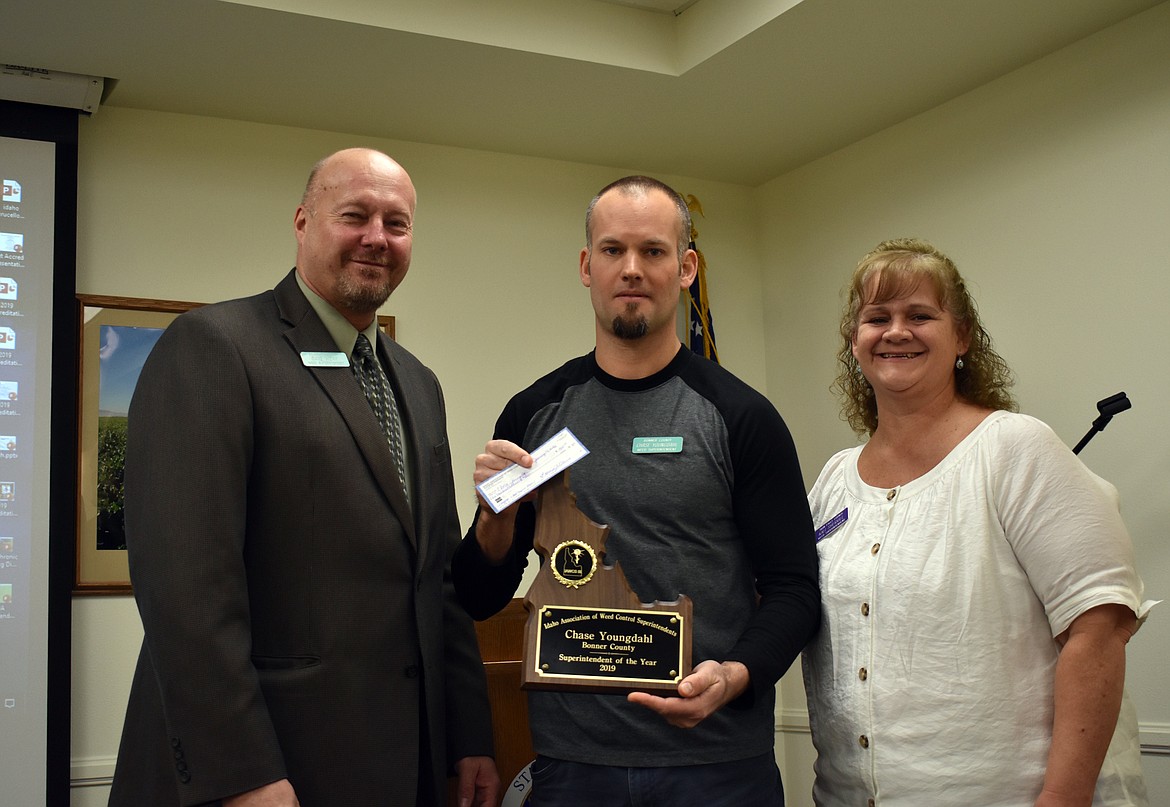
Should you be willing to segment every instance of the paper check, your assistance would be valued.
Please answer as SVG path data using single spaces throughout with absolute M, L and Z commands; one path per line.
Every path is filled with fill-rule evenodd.
M 545 443 L 530 453 L 534 461 L 532 468 L 524 468 L 517 464 L 513 464 L 477 485 L 476 489 L 493 510 L 497 514 L 591 452 L 565 427 Z

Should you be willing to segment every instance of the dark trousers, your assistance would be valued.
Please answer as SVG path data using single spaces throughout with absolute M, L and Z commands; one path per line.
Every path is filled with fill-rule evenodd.
M 531 768 L 533 787 L 525 807 L 784 807 L 784 797 L 780 776 L 773 754 L 769 752 L 758 757 L 722 763 L 672 767 L 615 767 L 565 761 L 538 755 Z

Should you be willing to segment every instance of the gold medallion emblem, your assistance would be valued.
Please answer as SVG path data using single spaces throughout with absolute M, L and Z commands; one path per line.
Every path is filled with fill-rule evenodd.
M 551 556 L 552 572 L 555 579 L 567 587 L 575 589 L 587 583 L 592 577 L 598 565 L 598 560 L 594 550 L 589 544 L 578 540 L 568 540 L 557 545 Z

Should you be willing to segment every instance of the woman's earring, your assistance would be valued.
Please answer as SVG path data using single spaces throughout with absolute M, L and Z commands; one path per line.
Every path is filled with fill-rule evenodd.
M 964 367 L 964 363 L 962 357 L 963 356 L 959 356 L 956 361 L 955 366 L 957 370 L 962 370 Z

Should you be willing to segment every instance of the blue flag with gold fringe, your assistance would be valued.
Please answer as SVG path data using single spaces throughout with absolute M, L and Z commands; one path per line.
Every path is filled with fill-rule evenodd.
M 702 252 L 696 245 L 698 231 L 694 225 L 694 214 L 703 215 L 702 206 L 698 199 L 692 195 L 686 195 L 687 208 L 692 212 L 692 221 L 690 237 L 690 248 L 694 249 L 698 257 L 698 269 L 696 278 L 686 293 L 688 304 L 687 322 L 689 338 L 689 347 L 694 352 L 719 363 L 715 340 L 715 335 L 706 282 L 706 261 Z

